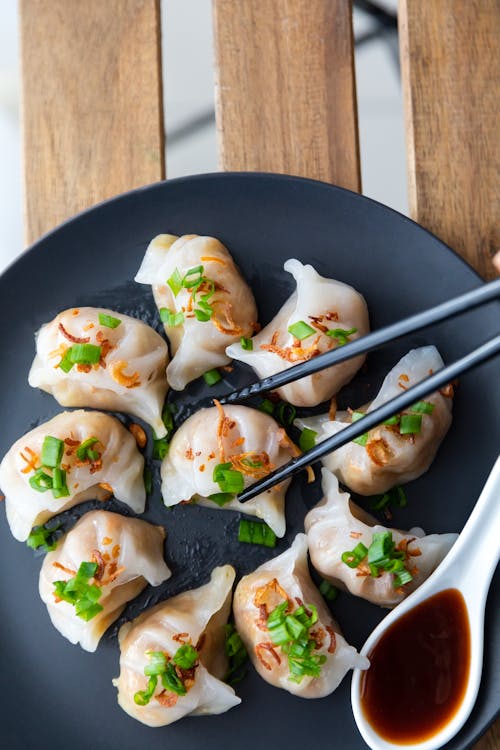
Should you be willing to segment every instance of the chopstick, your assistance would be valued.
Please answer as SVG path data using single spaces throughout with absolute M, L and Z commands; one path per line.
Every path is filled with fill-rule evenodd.
M 251 485 L 236 498 L 243 503 L 285 480 L 290 478 L 299 471 L 346 444 L 393 416 L 444 386 L 460 375 L 493 357 L 500 352 L 500 334 L 463 357 L 425 379 L 375 410 L 328 438 L 300 456 L 294 458 L 262 479 Z
M 220 404 L 229 404 L 244 400 L 263 391 L 273 390 L 299 379 L 359 355 L 370 351 L 407 334 L 460 314 L 483 304 L 500 296 L 500 278 L 464 294 L 378 330 L 345 345 L 323 353 L 315 357 L 252 384 L 231 392 L 219 398 Z

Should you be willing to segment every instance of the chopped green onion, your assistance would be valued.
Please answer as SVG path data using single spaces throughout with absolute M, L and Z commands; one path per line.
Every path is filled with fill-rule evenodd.
M 147 705 L 150 701 L 153 695 L 156 688 L 158 679 L 157 676 L 151 676 L 148 681 L 148 686 L 146 690 L 141 691 L 137 691 L 134 695 L 134 701 L 137 705 L 142 706 Z
M 413 580 L 413 576 L 409 571 L 405 569 L 395 575 L 393 584 L 395 588 L 398 588 Z
M 280 402 L 276 409 L 275 415 L 278 421 L 285 427 L 291 426 L 296 416 L 296 410 L 294 406 L 286 402 Z
M 164 688 L 181 696 L 186 695 L 187 691 L 182 681 L 178 675 L 172 661 L 167 662 L 166 670 L 161 675 L 162 684 Z
M 147 655 L 150 661 L 149 664 L 144 667 L 144 674 L 147 676 L 159 675 L 166 670 L 167 662 L 167 658 L 165 652 L 160 652 L 148 651 Z
M 151 494 L 152 490 L 152 473 L 149 467 L 145 466 L 143 474 L 143 478 L 145 490 L 148 495 Z
M 300 320 L 288 326 L 288 332 L 293 336 L 300 341 L 314 334 L 316 330 L 313 328 L 304 321 Z
M 117 328 L 122 322 L 121 320 L 113 316 L 99 312 L 98 317 L 100 325 L 113 329 Z
M 367 444 L 369 435 L 368 432 L 366 432 L 353 440 L 353 442 L 359 445 L 364 446 Z M 366 416 L 364 412 L 353 411 L 351 415 L 351 423 L 354 423 Z
M 330 582 L 325 579 L 323 579 L 319 587 L 320 592 L 327 601 L 333 602 L 337 598 L 338 594 L 338 589 L 333 586 Z
M 180 312 L 176 313 L 175 311 L 173 312 L 167 308 L 160 308 L 159 312 L 161 321 L 169 328 L 177 327 L 183 324 L 185 319 L 184 313 Z
M 202 284 L 203 272 L 204 268 L 201 264 L 200 266 L 194 267 L 188 270 L 182 280 L 182 285 L 184 288 L 191 289 L 194 287 L 198 287 Z
M 245 675 L 247 670 L 248 654 L 239 634 L 232 623 L 229 623 L 224 626 L 225 630 L 225 651 L 229 664 L 228 670 L 223 678 L 228 684 L 233 685 L 242 680 Z
M 52 482 L 53 480 L 52 493 L 54 498 L 58 499 L 62 497 L 68 497 L 70 493 L 66 483 L 66 471 L 59 468 L 58 466 L 53 469 L 53 473 Z
M 422 421 L 422 415 L 418 414 L 404 414 L 401 416 L 400 427 L 400 434 L 416 434 L 420 433 L 421 429 Z
M 241 337 L 240 340 L 240 344 L 243 350 L 252 351 L 253 349 L 253 342 L 251 338 Z
M 213 481 L 219 484 L 220 490 L 225 493 L 239 494 L 244 488 L 244 481 L 243 474 L 240 472 L 231 468 L 232 464 L 228 463 L 226 464 L 219 464 L 214 468 L 213 475 Z
M 52 468 L 59 466 L 64 452 L 64 442 L 58 438 L 48 435 L 44 437 L 41 454 L 41 462 L 44 466 Z
M 44 492 L 52 488 L 52 477 L 41 469 L 36 470 L 34 475 L 30 477 L 29 482 L 30 486 L 35 490 L 39 492 Z
M 211 318 L 213 313 L 213 309 L 209 306 L 211 310 L 207 311 L 200 309 L 195 309 L 194 312 L 196 319 L 201 322 L 208 322 Z
M 75 607 L 75 614 L 87 622 L 103 610 L 103 606 L 97 603 L 102 594 L 101 588 L 97 585 L 87 583 L 93 577 L 97 571 L 98 565 L 92 562 L 82 562 L 79 567 L 77 575 L 67 581 L 56 581 L 53 583 L 56 597 L 71 604 Z
M 97 364 L 101 358 L 101 346 L 85 343 L 83 344 L 75 344 L 68 349 L 66 353 L 69 357 L 70 362 L 74 364 Z
M 241 459 L 241 463 L 250 468 L 259 468 L 263 466 L 263 462 L 260 460 L 252 460 L 252 459 L 248 457 Z
M 368 564 L 378 564 L 381 568 L 383 559 L 390 557 L 395 548 L 395 545 L 392 538 L 392 533 L 388 531 L 373 533 L 372 541 L 368 550 Z
M 264 399 L 260 405 L 258 407 L 259 410 L 270 415 L 273 415 L 275 407 L 273 403 L 270 399 Z
M 162 420 L 164 424 L 167 431 L 167 438 L 170 438 L 174 430 L 173 412 L 174 408 L 174 404 L 165 403 L 162 412 Z
M 251 521 L 243 519 L 239 522 L 238 541 L 245 543 L 256 544 L 273 548 L 276 544 L 276 534 L 270 529 L 268 525 L 264 523 Z
M 316 442 L 317 432 L 308 428 L 304 428 L 300 435 L 299 442 L 299 446 L 302 451 L 305 452 L 313 448 Z
M 159 439 L 154 439 L 153 444 L 153 459 L 159 460 L 163 460 L 167 454 L 169 449 L 169 443 L 166 437 Z
M 92 459 L 88 452 L 94 453 L 90 450 L 92 446 L 99 442 L 99 439 L 93 436 L 83 441 L 79 446 L 76 451 L 77 458 L 81 461 L 90 460 L 96 460 L 96 458 Z
M 406 495 L 402 487 L 398 486 L 392 488 L 387 492 L 381 495 L 377 495 L 372 499 L 370 504 L 372 509 L 379 510 L 390 507 L 392 505 L 399 507 L 405 507 L 407 504 L 407 500 Z
M 198 659 L 199 655 L 195 648 L 191 645 L 186 643 L 179 647 L 174 656 L 173 661 L 182 669 L 191 669 L 195 664 Z
M 356 328 L 347 329 L 335 328 L 335 329 L 329 329 L 325 334 L 336 339 L 339 346 L 343 346 L 349 342 L 349 337 L 359 330 Z
M 400 415 L 396 415 L 388 419 L 383 422 L 384 425 L 394 425 L 399 424 L 400 420 Z
M 58 367 L 63 370 L 66 374 L 70 372 L 74 365 L 70 358 L 70 354 L 71 348 L 67 348 L 65 352 L 60 361 Z
M 208 499 L 215 503 L 220 507 L 222 507 L 228 503 L 234 498 L 234 494 L 229 492 L 222 492 L 220 493 L 214 493 L 208 496 Z
M 220 381 L 222 377 L 217 369 L 213 369 L 204 373 L 203 377 L 207 385 L 211 386 L 215 384 Z
M 178 269 L 179 268 L 175 268 L 174 272 L 167 281 L 167 283 L 175 297 L 177 296 L 183 285 L 181 275 Z
M 34 527 L 33 527 L 26 543 L 29 548 L 36 550 L 42 548 L 45 553 L 53 550 L 58 546 L 54 536 L 55 532 L 61 527 L 59 525 L 48 529 L 46 525 L 39 525 Z
M 366 556 L 368 552 L 368 548 L 364 544 L 360 542 L 352 551 L 347 551 L 341 554 L 341 558 L 343 562 L 347 565 L 352 568 L 356 568 L 360 563 Z
M 435 406 L 435 404 L 428 402 L 420 401 L 409 407 L 408 411 L 413 413 L 417 413 L 429 415 L 433 413 Z

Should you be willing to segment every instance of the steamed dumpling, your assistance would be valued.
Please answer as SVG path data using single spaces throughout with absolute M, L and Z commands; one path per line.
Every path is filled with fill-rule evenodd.
M 133 436 L 117 419 L 103 413 L 79 410 L 71 412 L 64 412 L 26 434 L 13 445 L 0 464 L 0 486 L 5 494 L 7 519 L 13 536 L 21 542 L 27 539 L 33 526 L 44 523 L 55 515 L 71 507 L 90 499 L 105 500 L 112 492 L 117 499 L 127 505 L 136 513 L 144 512 L 146 496 L 143 479 L 144 461 Z M 60 465 L 65 474 L 66 493 L 54 493 L 51 489 L 39 490 L 34 488 L 37 470 L 42 466 L 42 447 L 47 436 L 63 441 Z M 90 456 L 85 450 L 81 459 L 76 453 L 84 441 L 89 441 Z M 50 478 L 53 474 L 53 469 L 45 467 L 44 472 Z
M 241 337 L 249 337 L 256 331 L 257 311 L 253 294 L 226 248 L 216 238 L 193 235 L 176 236 L 166 234 L 155 237 L 149 245 L 135 280 L 140 283 L 151 284 L 155 302 L 162 313 L 165 329 L 170 341 L 173 358 L 167 369 L 167 376 L 170 387 L 176 390 L 183 390 L 187 384 L 209 370 L 230 363 L 230 358 L 224 353 L 227 346 Z M 170 322 L 166 314 L 169 310 L 173 314 Z
M 139 594 L 148 583 L 155 587 L 170 577 L 171 573 L 163 558 L 163 546 L 165 535 L 163 528 L 138 519 L 124 517 L 118 514 L 104 511 L 93 511 L 84 515 L 70 531 L 60 539 L 57 548 L 46 555 L 40 572 L 39 591 L 54 627 L 73 644 L 79 643 L 84 650 L 92 652 L 96 650 L 99 640 L 111 623 L 117 619 L 127 603 Z M 84 579 L 83 584 L 91 590 L 83 593 L 76 605 L 60 598 L 55 582 L 75 579 L 82 563 L 91 563 L 95 569 L 93 576 Z M 93 605 L 102 608 L 94 614 Z M 94 596 L 100 591 L 100 596 Z
M 321 462 L 343 483 L 356 493 L 366 495 L 383 493 L 398 484 L 405 483 L 417 478 L 428 470 L 452 422 L 452 388 L 448 387 L 425 398 L 425 408 L 429 413 L 421 413 L 421 430 L 416 434 L 400 434 L 399 425 L 381 425 L 369 431 L 366 445 L 351 442 L 324 457 Z M 387 375 L 377 396 L 362 412 L 372 411 L 424 379 L 431 373 L 440 370 L 444 365 L 438 350 L 433 346 L 427 346 L 408 352 Z M 351 412 L 337 412 L 334 420 L 330 421 L 328 414 L 296 420 L 295 424 L 301 428 L 309 428 L 317 433 L 316 442 L 320 442 L 340 431 L 352 421 Z
M 346 642 L 322 597 L 310 578 L 307 561 L 307 542 L 305 534 L 298 534 L 291 547 L 286 552 L 263 564 L 252 573 L 242 578 L 235 591 L 233 606 L 236 626 L 254 665 L 261 677 L 271 684 L 305 698 L 319 698 L 330 694 L 336 689 L 350 668 L 367 669 L 369 661 Z M 289 615 L 303 624 L 307 630 L 302 634 L 297 634 L 303 641 L 307 641 L 310 653 L 306 658 L 285 653 L 287 642 L 283 640 L 285 649 L 275 643 L 279 639 L 269 627 L 268 617 L 273 613 L 279 614 L 279 606 L 283 610 L 282 617 Z M 317 665 L 310 670 L 305 667 L 304 658 L 311 660 Z M 316 675 L 306 673 L 315 670 Z
M 226 351 L 229 356 L 251 366 L 261 379 L 279 372 L 368 333 L 369 325 L 367 306 L 363 296 L 347 284 L 320 276 L 311 265 L 304 265 L 295 258 L 284 263 L 284 269 L 293 275 L 298 287 L 273 319 L 252 341 L 252 349 L 244 349 L 239 342 L 231 345 Z M 330 398 L 349 382 L 362 365 L 365 357 L 359 356 L 284 386 L 277 391 L 281 398 L 297 406 L 312 407 Z M 310 333 L 300 340 L 287 329 L 297 323 L 307 324 Z
M 153 329 L 137 319 L 105 309 L 82 307 L 63 311 L 38 331 L 36 343 L 37 353 L 29 374 L 29 384 L 48 392 L 63 406 L 83 406 L 120 411 L 134 415 L 151 425 L 159 438 L 166 434 L 161 414 L 167 388 L 165 369 L 168 359 L 167 343 Z M 71 364 L 70 357 L 80 358 L 87 362 Z
M 121 652 L 119 677 L 113 681 L 118 690 L 118 703 L 130 716 L 149 726 L 155 727 L 167 725 L 187 715 L 203 715 L 223 713 L 241 702 L 231 687 L 222 681 L 228 666 L 224 650 L 225 636 L 224 628 L 230 612 L 232 584 L 236 573 L 230 565 L 214 568 L 209 583 L 196 589 L 184 592 L 155 606 L 121 628 L 119 635 Z M 193 667 L 176 672 L 185 694 L 179 694 L 164 687 L 160 675 L 145 705 L 139 705 L 133 697 L 140 691 L 147 692 L 149 679 L 144 670 L 150 665 L 152 652 L 169 663 L 179 650 L 187 644 L 192 657 Z
M 340 492 L 337 478 L 326 469 L 322 469 L 324 499 L 307 514 L 304 522 L 312 564 L 321 575 L 335 585 L 345 588 L 354 594 L 383 607 L 393 607 L 422 584 L 437 567 L 452 547 L 458 535 L 453 533 L 425 535 L 420 528 L 406 532 L 381 526 L 377 521 L 351 501 L 348 494 Z M 382 571 L 378 577 L 371 576 L 366 557 L 358 567 L 349 567 L 342 559 L 342 553 L 352 551 L 359 543 L 369 548 L 375 535 L 390 531 L 397 550 L 402 551 L 405 567 L 413 577 L 408 583 L 398 586 L 393 573 Z
M 230 468 L 241 473 L 246 487 L 288 461 L 299 452 L 281 427 L 268 415 L 258 410 L 243 406 L 219 406 L 201 410 L 186 420 L 175 434 L 161 468 L 162 494 L 166 506 L 170 506 L 193 499 L 214 509 L 222 506 L 209 499 L 209 495 L 221 494 L 221 487 L 213 478 L 214 468 L 220 464 L 230 464 Z M 224 509 L 234 510 L 262 518 L 280 538 L 285 532 L 284 500 L 290 479 L 243 504 L 236 499 L 227 499 L 223 504 Z

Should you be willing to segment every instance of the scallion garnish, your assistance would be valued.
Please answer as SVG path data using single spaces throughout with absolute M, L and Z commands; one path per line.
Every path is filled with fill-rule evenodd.
M 408 410 L 412 413 L 422 414 L 426 414 L 428 415 L 432 414 L 435 408 L 435 404 L 428 402 L 423 401 L 419 401 L 411 406 Z
M 300 320 L 288 326 L 288 332 L 296 339 L 300 341 L 307 338 L 315 333 L 315 329 L 313 328 L 304 321 Z
M 342 561 L 351 568 L 357 568 L 365 559 L 371 577 L 378 577 L 383 571 L 394 575 L 393 584 L 396 589 L 412 580 L 414 576 L 405 568 L 405 551 L 397 549 L 390 531 L 374 532 L 371 543 L 368 548 L 361 542 L 351 551 L 344 552 L 341 556 Z
M 185 643 L 177 650 L 172 658 L 163 652 L 146 652 L 150 662 L 144 667 L 144 674 L 149 677 L 147 689 L 142 691 L 137 691 L 134 695 L 134 700 L 137 705 L 143 706 L 149 703 L 157 686 L 159 677 L 165 690 L 175 693 L 180 696 L 186 695 L 187 689 L 182 678 L 178 675 L 178 670 L 192 670 L 197 664 L 199 655 L 195 648 L 189 644 Z
M 169 443 L 166 437 L 159 439 L 154 439 L 153 444 L 153 459 L 163 461 L 168 452 L 169 448 Z
M 400 434 L 416 434 L 420 433 L 421 429 L 422 421 L 422 414 L 402 414 L 400 422 Z
M 182 282 L 182 278 L 178 268 L 175 268 L 174 272 L 167 281 L 167 283 L 175 297 L 177 296 L 183 285 Z
M 101 588 L 94 584 L 89 584 L 89 582 L 94 576 L 97 571 L 98 564 L 93 562 L 82 562 L 79 567 L 77 574 L 72 578 L 66 581 L 56 581 L 53 583 L 54 587 L 54 595 L 57 600 L 62 600 L 74 606 L 76 615 L 87 622 L 103 610 L 103 606 L 97 603 L 102 594 Z
M 42 549 L 45 553 L 54 550 L 57 546 L 57 542 L 55 538 L 55 532 L 61 527 L 58 525 L 49 529 L 46 525 L 38 525 L 33 528 L 26 542 L 27 546 L 35 550 Z
M 387 492 L 383 494 L 375 496 L 371 501 L 371 508 L 376 510 L 389 509 L 390 506 L 405 507 L 407 504 L 407 500 L 406 495 L 402 487 L 398 486 L 392 488 Z
M 228 463 L 218 464 L 214 467 L 213 474 L 213 481 L 217 483 L 223 493 L 229 493 L 233 495 L 240 493 L 244 488 L 244 479 L 242 473 L 232 468 L 232 465 L 229 461 Z
M 215 384 L 220 381 L 222 377 L 217 369 L 213 369 L 203 373 L 203 377 L 207 385 L 211 386 Z
M 234 499 L 234 494 L 229 492 L 221 492 L 219 493 L 215 493 L 208 495 L 208 499 L 215 503 L 220 507 L 222 507 L 227 504 Z
M 153 459 L 162 460 L 164 459 L 168 452 L 170 440 L 174 431 L 174 424 L 172 412 L 173 408 L 172 404 L 165 403 L 162 413 L 162 419 L 168 434 L 164 437 L 159 439 L 155 437 L 153 441 Z
M 326 335 L 336 339 L 338 346 L 343 346 L 349 342 L 349 337 L 359 330 L 356 328 L 347 329 L 336 328 L 335 329 L 331 329 L 326 332 Z
M 316 442 L 317 432 L 308 428 L 304 428 L 300 434 L 299 443 L 299 447 L 304 453 L 314 447 Z
M 107 327 L 111 329 L 116 329 L 122 322 L 121 320 L 113 316 L 103 313 L 98 313 L 98 317 L 100 325 Z
M 62 497 L 68 497 L 70 493 L 66 483 L 66 471 L 58 467 L 53 468 L 52 483 L 52 493 L 54 498 L 58 499 Z
M 224 626 L 225 632 L 225 652 L 229 663 L 228 670 L 223 678 L 226 683 L 233 685 L 241 681 L 245 676 L 247 671 L 248 655 L 245 647 L 238 632 L 232 623 L 229 623 Z
M 169 328 L 177 327 L 183 324 L 185 319 L 184 313 L 180 312 L 173 312 L 167 308 L 160 308 L 159 312 L 161 321 Z
M 296 410 L 294 406 L 286 402 L 280 402 L 277 406 L 275 410 L 275 416 L 278 421 L 285 427 L 290 427 L 292 424 L 296 416 Z
M 203 265 L 199 265 L 201 266 L 194 267 L 188 270 L 182 280 L 182 287 L 189 289 L 197 288 L 201 285 L 203 278 L 203 273 L 204 269 Z
M 35 471 L 34 475 L 29 478 L 29 483 L 31 487 L 35 490 L 39 492 L 44 492 L 52 488 L 52 477 L 43 470 L 43 467 Z
M 353 440 L 353 442 L 359 445 L 364 446 L 367 444 L 369 435 L 368 432 L 366 432 Z M 364 417 L 366 415 L 362 412 L 353 411 L 351 415 L 351 423 L 353 423 Z
M 333 602 L 337 598 L 338 594 L 338 589 L 331 584 L 330 582 L 325 579 L 323 579 L 319 587 L 320 592 L 327 601 Z
M 92 446 L 99 442 L 99 439 L 93 436 L 92 436 L 82 442 L 78 447 L 76 451 L 77 458 L 81 461 L 94 461 L 98 459 L 98 453 L 96 456 L 96 451 L 92 450 Z
M 238 537 L 238 541 L 245 543 L 262 545 L 273 548 L 276 544 L 276 536 L 275 534 L 266 523 L 250 521 L 245 519 L 242 519 L 239 524 Z
M 275 407 L 273 403 L 270 399 L 264 399 L 260 405 L 258 407 L 259 410 L 270 415 L 273 415 Z
M 143 473 L 143 479 L 145 490 L 148 495 L 150 495 L 152 491 L 152 473 L 149 467 L 145 466 Z
M 68 354 L 70 361 L 74 364 L 97 364 L 101 358 L 101 346 L 85 343 L 83 344 L 75 344 L 70 347 L 65 354 Z
M 240 340 L 240 344 L 243 350 L 252 351 L 253 349 L 253 342 L 251 338 L 241 337 Z
M 285 601 L 276 607 L 267 618 L 267 625 L 272 643 L 280 648 L 283 654 L 287 656 L 290 675 L 289 680 L 300 683 L 305 676 L 320 677 L 321 669 L 327 658 L 325 654 L 313 654 L 318 645 L 314 639 L 309 637 L 311 627 L 318 621 L 318 614 L 315 605 L 301 605 L 295 611 L 287 613 L 289 602 Z
M 51 468 L 58 467 L 62 458 L 64 450 L 64 442 L 58 438 L 48 435 L 44 437 L 41 454 L 41 461 L 42 465 Z

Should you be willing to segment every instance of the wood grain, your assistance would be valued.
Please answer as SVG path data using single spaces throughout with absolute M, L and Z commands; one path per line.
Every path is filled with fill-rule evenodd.
M 163 178 L 165 173 L 160 51 L 160 15 L 159 0 L 20 0 L 21 53 L 22 57 L 22 118 L 24 149 L 25 232 L 29 243 L 69 216 L 97 202 L 119 193 Z
M 500 25 L 500 3 L 496 0 L 441 0 L 437 2 L 417 0 L 400 0 L 399 17 L 402 74 L 405 104 L 408 156 L 410 207 L 412 217 L 436 234 L 456 250 L 485 277 L 494 275 L 493 256 L 499 245 L 499 158 L 498 139 L 500 58 L 498 40 L 498 29 Z
M 354 190 L 360 190 L 360 176 L 355 81 L 353 59 L 352 10 L 350 0 L 213 0 L 216 76 L 216 111 L 221 169 L 227 170 L 270 171 L 299 175 L 335 183 Z

